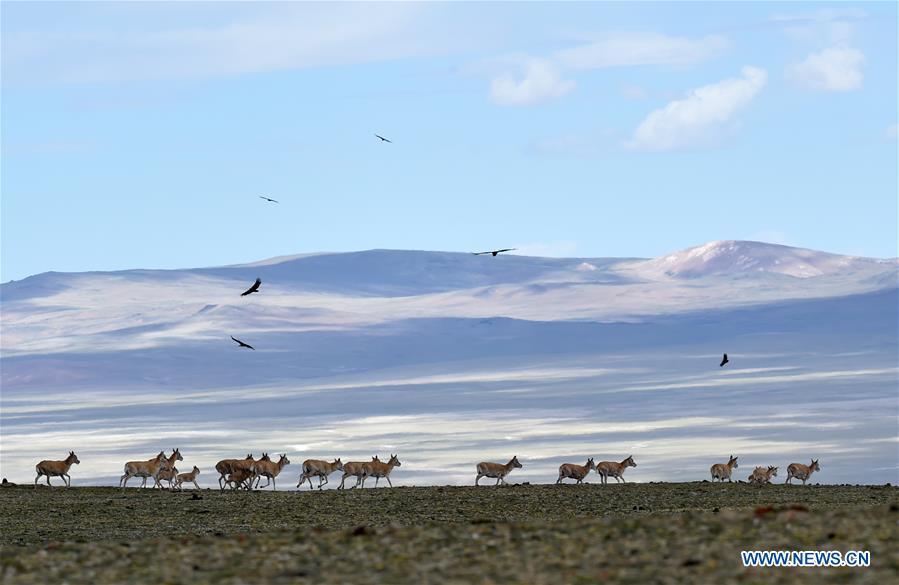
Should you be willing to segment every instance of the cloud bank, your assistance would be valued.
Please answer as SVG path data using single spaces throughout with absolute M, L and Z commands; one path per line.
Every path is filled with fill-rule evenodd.
M 756 67 L 745 66 L 740 77 L 728 79 L 691 90 L 685 98 L 672 101 L 664 107 L 653 111 L 638 125 L 631 140 L 625 145 L 633 150 L 662 151 L 705 146 L 714 140 L 722 128 L 753 101 L 767 83 L 767 71 Z
M 865 57 L 861 50 L 846 45 L 828 48 L 811 54 L 803 61 L 789 65 L 785 74 L 787 79 L 801 88 L 813 91 L 837 91 L 841 92 L 857 90 L 862 87 L 864 77 L 862 69 L 865 63 Z

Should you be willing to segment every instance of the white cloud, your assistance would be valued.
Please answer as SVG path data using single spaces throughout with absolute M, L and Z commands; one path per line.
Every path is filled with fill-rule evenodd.
M 707 60 L 722 54 L 729 44 L 724 37 L 713 35 L 695 39 L 683 37 L 674 37 L 656 33 L 629 33 L 608 35 L 588 44 L 557 52 L 554 58 L 563 66 L 573 69 L 594 69 L 651 65 L 683 66 Z
M 69 31 L 60 32 L 47 28 L 4 30 L 3 51 L 4 84 L 85 83 L 228 76 L 260 72 L 362 63 L 407 57 L 437 54 L 463 46 L 426 8 L 412 4 L 282 4 L 267 4 L 257 10 L 247 11 L 235 6 L 202 6 L 188 9 L 175 5 L 161 6 L 151 12 L 151 19 L 143 12 L 124 9 L 116 15 L 115 26 L 91 29 L 81 21 Z M 206 19 L 200 24 L 187 24 L 198 14 Z
M 468 69 L 472 71 L 495 68 L 497 64 L 505 64 L 507 69 L 510 61 L 524 70 L 517 76 L 506 71 L 493 77 L 490 89 L 490 98 L 496 105 L 519 106 L 540 104 L 570 93 L 575 87 L 575 81 L 563 79 L 563 72 L 620 67 L 651 66 L 686 66 L 710 59 L 723 53 L 728 46 L 728 41 L 722 36 L 712 35 L 699 38 L 675 37 L 657 33 L 642 32 L 608 34 L 571 48 L 557 51 L 545 57 L 534 57 L 508 56 L 482 62 Z M 644 89 L 636 86 L 626 86 L 623 90 L 627 96 L 633 99 L 645 99 L 648 95 Z
M 793 40 L 821 45 L 830 45 L 849 42 L 856 30 L 856 23 L 867 18 L 867 13 L 863 10 L 856 8 L 846 9 L 823 9 L 812 13 L 790 14 L 775 14 L 770 17 L 770 21 L 781 26 L 784 33 Z
M 496 104 L 506 106 L 523 106 L 540 104 L 565 95 L 574 89 L 575 81 L 563 80 L 556 66 L 548 59 L 528 58 L 523 62 L 524 74 L 520 79 L 509 73 L 502 74 L 491 81 L 490 98 Z
M 785 72 L 786 78 L 800 87 L 815 91 L 849 91 L 862 88 L 863 76 L 862 68 L 865 62 L 865 57 L 862 51 L 846 45 L 842 45 L 828 48 L 810 55 L 803 61 L 789 65 Z
M 659 151 L 704 146 L 711 142 L 724 125 L 752 101 L 766 84 L 767 74 L 765 70 L 747 65 L 742 71 L 742 77 L 728 79 L 692 90 L 685 98 L 671 102 L 663 108 L 652 111 L 636 129 L 632 139 L 625 145 L 636 150 Z

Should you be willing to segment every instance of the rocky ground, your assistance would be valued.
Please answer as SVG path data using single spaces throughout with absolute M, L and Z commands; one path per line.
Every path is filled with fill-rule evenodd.
M 211 490 L 175 492 L 108 488 L 43 488 L 13 487 L 0 489 L 0 564 L 2 583 L 568 583 L 797 583 L 801 582 L 868 583 L 895 582 L 899 577 L 899 488 L 887 486 L 761 486 L 701 483 L 586 486 L 524 485 L 504 487 L 408 487 L 359 491 L 219 493 Z M 743 568 L 739 551 L 754 550 L 870 550 L 871 568 Z

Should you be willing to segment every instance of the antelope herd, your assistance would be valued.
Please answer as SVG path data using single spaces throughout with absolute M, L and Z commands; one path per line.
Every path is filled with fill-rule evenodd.
M 366 479 L 375 478 L 374 488 L 383 477 L 392 488 L 390 476 L 393 469 L 402 465 L 397 455 L 393 454 L 385 464 L 376 454 L 370 461 L 350 461 L 343 463 L 339 457 L 332 461 L 308 459 L 303 462 L 297 488 L 308 482 L 311 490 L 317 488 L 321 490 L 328 482 L 328 477 L 337 470 L 343 472 L 338 490 L 345 489 L 346 478 L 355 477 L 355 482 L 349 489 L 364 487 Z M 276 479 L 290 462 L 286 454 L 281 454 L 276 462 L 266 452 L 257 460 L 250 453 L 243 459 L 223 459 L 214 466 L 220 475 L 218 481 L 222 493 L 226 488 L 250 490 L 257 489 L 262 478 L 267 478 L 263 489 L 271 485 L 276 491 Z M 175 466 L 175 461 L 184 461 L 180 451 L 176 447 L 168 457 L 163 450 L 149 460 L 129 461 L 124 466 L 124 472 L 118 485 L 123 490 L 132 477 L 142 477 L 141 488 L 145 487 L 149 478 L 154 480 L 153 488 L 163 488 L 162 482 L 167 482 L 170 490 L 181 490 L 184 483 L 192 483 L 200 490 L 197 480 L 200 470 L 195 464 L 191 472 L 180 474 Z M 606 461 L 595 463 L 593 458 L 589 458 L 584 465 L 566 463 L 559 466 L 557 484 L 571 478 L 581 485 L 592 469 L 600 476 L 600 483 L 606 485 L 609 477 L 615 478 L 616 483 L 626 483 L 623 476 L 627 468 L 638 466 L 631 455 L 620 462 Z M 43 475 L 50 487 L 50 477 L 62 477 L 66 487 L 71 487 L 71 479 L 68 472 L 72 465 L 81 463 L 75 453 L 71 450 L 65 460 L 43 460 L 36 465 L 35 488 Z M 481 462 L 476 465 L 475 486 L 484 477 L 498 480 L 495 485 L 507 485 L 505 477 L 515 469 L 524 467 L 515 456 L 506 463 Z M 812 459 L 810 465 L 792 463 L 787 468 L 787 485 L 794 478 L 801 480 L 804 485 L 813 473 L 821 470 L 817 459 Z M 710 469 L 712 481 L 732 482 L 732 471 L 738 467 L 737 457 L 731 455 L 726 463 L 715 463 Z M 757 466 L 747 478 L 749 484 L 770 484 L 777 475 L 778 466 Z M 312 477 L 318 477 L 318 486 L 313 486 Z

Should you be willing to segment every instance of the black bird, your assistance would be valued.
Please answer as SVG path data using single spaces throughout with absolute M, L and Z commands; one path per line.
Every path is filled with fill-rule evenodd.
M 392 143 L 392 141 L 384 137 L 377 134 L 373 134 L 383 142 Z
M 258 292 L 262 281 L 260 278 L 257 278 L 252 286 L 239 296 L 246 296 L 250 294 Z
M 268 202 L 280 203 L 279 202 L 279 201 L 263 196 L 258 196 Z
M 244 347 L 249 348 L 252 350 L 256 350 L 255 349 L 254 347 L 231 336 L 231 339 L 237 343 L 238 343 L 240 347 Z
M 495 257 L 500 253 L 509 251 L 516 250 L 516 248 L 508 248 L 506 249 L 501 249 L 497 250 L 480 252 L 471 254 L 476 255 L 490 254 L 494 257 Z
M 729 363 L 728 357 L 726 353 L 724 353 L 723 356 L 722 360 L 719 366 L 719 367 L 723 367 L 725 364 Z

